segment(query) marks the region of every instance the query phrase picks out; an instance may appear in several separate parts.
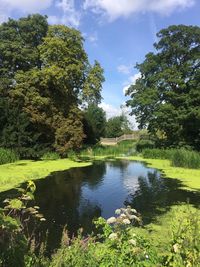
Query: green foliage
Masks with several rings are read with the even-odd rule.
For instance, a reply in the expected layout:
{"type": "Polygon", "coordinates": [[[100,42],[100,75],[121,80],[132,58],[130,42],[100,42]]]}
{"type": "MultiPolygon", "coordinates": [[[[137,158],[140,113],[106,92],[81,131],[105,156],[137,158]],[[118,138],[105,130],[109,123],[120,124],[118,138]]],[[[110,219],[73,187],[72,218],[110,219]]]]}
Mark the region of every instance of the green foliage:
{"type": "Polygon", "coordinates": [[[167,159],[171,161],[172,166],[177,167],[181,167],[195,169],[200,169],[200,154],[197,152],[184,149],[143,149],[142,152],[142,154],[144,158],[159,159],[167,159]]]}
{"type": "Polygon", "coordinates": [[[127,134],[131,132],[129,122],[125,114],[123,114],[119,116],[112,117],[107,121],[106,126],[105,137],[112,138],[118,137],[124,134],[127,134]]]}
{"type": "Polygon", "coordinates": [[[16,153],[12,150],[3,148],[0,148],[0,165],[2,164],[11,163],[16,161],[20,159],[19,158],[16,153]]]}
{"type": "Polygon", "coordinates": [[[159,149],[153,148],[155,149],[144,149],[142,150],[142,154],[144,158],[159,159],[167,159],[171,160],[176,150],[170,149],[159,149]]]}
{"type": "Polygon", "coordinates": [[[151,149],[155,147],[155,145],[153,141],[149,140],[139,140],[136,144],[136,150],[139,152],[141,152],[145,149],[151,149]]]}
{"type": "Polygon", "coordinates": [[[134,266],[153,266],[157,258],[156,254],[150,246],[150,243],[141,236],[135,234],[131,224],[135,221],[141,221],[135,210],[128,207],[125,209],[120,209],[115,212],[119,212],[117,217],[112,217],[107,220],[99,218],[95,223],[101,234],[100,234],[95,237],[89,237],[85,239],[81,239],[81,236],[73,240],[71,244],[61,248],[52,258],[51,266],[75,266],[79,267],[88,266],[134,266]]]}
{"type": "Polygon", "coordinates": [[[147,127],[149,132],[157,138],[157,142],[166,147],[173,146],[181,147],[187,145],[192,147],[196,150],[200,150],[200,111],[199,107],[200,99],[199,80],[200,71],[199,64],[200,42],[200,28],[196,26],[174,25],[160,31],[157,35],[159,41],[154,44],[157,53],[148,53],[145,58],[144,62],[136,66],[141,75],[134,86],[129,87],[128,94],[132,98],[126,102],[132,109],[132,114],[135,114],[140,128],[147,127]]]}
{"type": "Polygon", "coordinates": [[[172,165],[176,167],[182,167],[195,169],[199,169],[200,167],[200,155],[198,152],[185,150],[186,149],[178,149],[176,150],[175,150],[172,156],[172,165]]]}
{"type": "Polygon", "coordinates": [[[102,108],[101,108],[94,104],[90,104],[86,110],[84,112],[84,132],[86,136],[85,139],[85,143],[89,144],[93,144],[97,143],[100,139],[100,137],[103,137],[105,133],[106,121],[106,115],[102,108]]]}
{"type": "Polygon", "coordinates": [[[91,157],[96,156],[107,156],[112,157],[123,156],[128,154],[129,155],[131,150],[131,154],[133,154],[135,151],[135,143],[136,142],[127,140],[121,142],[116,145],[112,146],[103,146],[97,145],[93,147],[90,147],[86,149],[81,151],[80,155],[83,156],[87,156],[91,157]]]}
{"type": "Polygon", "coordinates": [[[171,246],[171,250],[166,257],[166,263],[165,261],[166,266],[182,267],[183,266],[199,266],[200,260],[200,225],[199,221],[200,217],[199,210],[192,211],[188,206],[183,217],[175,217],[174,219],[172,235],[172,239],[170,244],[171,246]],[[179,226],[177,229],[177,219],[179,226]]]}
{"type": "Polygon", "coordinates": [[[58,153],[54,152],[47,152],[44,154],[43,155],[41,158],[43,160],[55,160],[60,159],[60,155],[58,153]]]}
{"type": "Polygon", "coordinates": [[[39,15],[31,15],[26,18],[22,18],[18,20],[10,20],[6,23],[0,24],[0,121],[1,125],[0,134],[0,145],[7,148],[13,148],[23,158],[40,158],[44,152],[54,150],[63,156],[67,155],[67,150],[80,148],[82,144],[84,136],[83,127],[83,116],[80,106],[90,99],[94,103],[99,103],[101,99],[101,92],[103,79],[103,70],[97,61],[92,67],[88,61],[87,55],[83,47],[83,39],[80,32],[74,29],[61,25],[48,26],[46,17],[39,15]]]}
{"type": "Polygon", "coordinates": [[[31,254],[34,250],[33,243],[34,237],[35,239],[34,232],[35,228],[33,226],[33,230],[31,234],[28,226],[31,218],[36,220],[35,225],[39,221],[45,220],[42,214],[38,212],[39,207],[27,207],[28,202],[30,202],[34,197],[33,195],[36,189],[35,184],[31,181],[29,181],[26,189],[18,188],[18,189],[21,194],[18,198],[12,199],[7,199],[3,202],[7,205],[2,209],[0,209],[0,260],[1,266],[5,267],[9,266],[11,267],[22,266],[28,266],[27,261],[32,261],[33,262],[31,254]]]}
{"type": "Polygon", "coordinates": [[[98,62],[95,60],[94,66],[89,66],[88,70],[88,74],[84,84],[83,93],[83,101],[87,102],[90,105],[98,105],[101,101],[102,97],[101,96],[102,84],[105,80],[103,74],[103,70],[98,62]]]}

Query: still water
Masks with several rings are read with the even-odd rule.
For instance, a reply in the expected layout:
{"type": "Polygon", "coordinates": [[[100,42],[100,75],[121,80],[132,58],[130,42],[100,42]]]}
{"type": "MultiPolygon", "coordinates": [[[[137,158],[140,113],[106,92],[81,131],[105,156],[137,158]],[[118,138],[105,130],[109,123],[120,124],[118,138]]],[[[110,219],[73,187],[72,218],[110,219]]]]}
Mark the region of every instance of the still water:
{"type": "MultiPolygon", "coordinates": [[[[83,228],[83,233],[88,234],[94,229],[92,223],[93,219],[100,216],[107,218],[114,215],[115,210],[126,205],[130,205],[142,214],[143,224],[152,222],[155,216],[165,213],[172,205],[183,202],[189,202],[196,206],[200,203],[200,194],[183,190],[179,181],[175,179],[162,178],[160,172],[154,169],[146,167],[144,163],[132,161],[121,160],[119,161],[95,162],[91,166],[80,168],[73,168],[66,171],[56,172],[44,179],[38,180],[36,182],[35,202],[31,204],[40,206],[40,211],[46,219],[46,222],[42,222],[37,232],[38,242],[46,240],[47,249],[48,253],[52,253],[54,249],[59,248],[63,230],[66,226],[70,236],[76,235],[78,228],[83,228]]],[[[9,191],[5,194],[9,197],[9,191]]],[[[0,198],[5,197],[0,194],[0,198]]]]}
{"type": "Polygon", "coordinates": [[[91,166],[80,168],[74,168],[66,171],[56,172],[44,179],[39,180],[35,183],[37,187],[34,204],[38,205],[46,220],[42,225],[40,229],[40,234],[48,231],[47,242],[48,251],[59,247],[63,230],[66,225],[70,235],[74,235],[81,226],[85,234],[90,233],[93,229],[92,220],[100,216],[107,218],[114,215],[114,210],[129,204],[135,208],[141,213],[144,223],[151,222],[156,216],[165,212],[173,205],[182,202],[189,202],[197,206],[200,201],[199,193],[189,192],[180,189],[180,181],[173,179],[162,178],[160,172],[154,169],[146,167],[142,162],[122,161],[96,162],[91,166]]]}

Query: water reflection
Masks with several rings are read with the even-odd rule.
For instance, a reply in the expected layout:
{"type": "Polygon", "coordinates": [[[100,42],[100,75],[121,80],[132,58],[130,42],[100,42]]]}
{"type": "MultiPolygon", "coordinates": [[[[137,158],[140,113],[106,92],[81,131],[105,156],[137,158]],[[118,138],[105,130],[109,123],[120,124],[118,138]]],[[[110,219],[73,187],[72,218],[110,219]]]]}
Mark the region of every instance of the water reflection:
{"type": "MultiPolygon", "coordinates": [[[[81,227],[84,229],[84,233],[90,233],[92,230],[92,220],[97,217],[102,216],[106,218],[113,216],[115,209],[130,204],[134,207],[141,213],[145,223],[150,222],[158,215],[168,210],[170,206],[180,202],[186,202],[188,198],[193,205],[198,205],[200,198],[198,193],[188,192],[180,189],[180,182],[174,179],[161,178],[160,173],[154,169],[148,168],[142,163],[138,162],[122,161],[95,162],[92,166],[71,169],[67,171],[57,172],[46,178],[36,181],[37,190],[35,196],[35,204],[39,206],[47,221],[43,223],[38,233],[38,239],[41,234],[44,240],[45,233],[48,231],[47,241],[48,251],[52,252],[54,249],[59,247],[61,240],[63,229],[66,225],[71,236],[81,227]]],[[[13,191],[5,193],[9,196],[13,191]]]]}

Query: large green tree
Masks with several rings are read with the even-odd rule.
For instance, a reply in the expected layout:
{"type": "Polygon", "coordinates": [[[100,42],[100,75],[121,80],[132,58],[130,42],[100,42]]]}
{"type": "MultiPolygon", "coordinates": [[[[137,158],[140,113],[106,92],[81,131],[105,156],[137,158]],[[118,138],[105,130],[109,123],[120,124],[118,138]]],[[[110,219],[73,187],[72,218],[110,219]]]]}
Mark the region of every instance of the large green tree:
{"type": "Polygon", "coordinates": [[[1,91],[0,109],[2,112],[0,116],[0,121],[2,125],[0,136],[0,145],[17,149],[21,155],[28,156],[32,155],[36,152],[41,152],[47,149],[54,149],[64,156],[69,149],[79,148],[85,135],[83,129],[83,113],[79,107],[88,97],[99,103],[101,87],[101,81],[103,81],[103,71],[97,61],[93,67],[89,64],[86,52],[83,47],[83,39],[80,32],[76,30],[62,25],[48,26],[45,16],[33,15],[17,20],[10,20],[0,26],[0,67],[1,91]],[[87,91],[85,88],[91,88],[87,91]]]}
{"type": "Polygon", "coordinates": [[[135,115],[140,128],[148,128],[149,132],[156,137],[160,144],[167,146],[176,146],[189,145],[196,149],[200,150],[200,64],[200,28],[196,26],[174,25],[160,31],[157,35],[159,41],[154,44],[156,52],[147,54],[143,63],[136,66],[141,75],[134,85],[130,86],[127,94],[132,98],[126,102],[132,109],[132,114],[135,115]]]}

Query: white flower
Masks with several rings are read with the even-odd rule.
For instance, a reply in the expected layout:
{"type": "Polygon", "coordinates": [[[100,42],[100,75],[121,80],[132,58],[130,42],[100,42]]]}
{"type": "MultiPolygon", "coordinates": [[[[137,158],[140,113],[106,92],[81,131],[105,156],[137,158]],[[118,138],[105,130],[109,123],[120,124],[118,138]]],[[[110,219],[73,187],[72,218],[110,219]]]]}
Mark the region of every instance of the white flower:
{"type": "Polygon", "coordinates": [[[131,223],[129,219],[123,219],[123,223],[126,224],[130,224],[131,223]]]}
{"type": "Polygon", "coordinates": [[[134,209],[132,209],[130,210],[134,213],[136,213],[138,212],[134,209]]]}
{"type": "Polygon", "coordinates": [[[119,215],[121,212],[121,210],[120,209],[116,209],[115,212],[115,214],[119,215]]]}
{"type": "Polygon", "coordinates": [[[130,239],[129,242],[131,244],[134,246],[136,246],[136,240],[132,239],[130,239]]]}
{"type": "Polygon", "coordinates": [[[125,218],[128,217],[124,214],[121,214],[120,217],[121,218],[125,218]]]}
{"type": "Polygon", "coordinates": [[[112,233],[109,235],[109,239],[110,239],[114,240],[118,238],[118,235],[116,233],[112,233]]]}
{"type": "Polygon", "coordinates": [[[129,218],[132,219],[138,220],[138,217],[134,215],[130,215],[129,218]]]}
{"type": "Polygon", "coordinates": [[[110,224],[112,224],[116,222],[116,218],[114,217],[109,217],[111,218],[107,219],[107,223],[110,224]]]}

